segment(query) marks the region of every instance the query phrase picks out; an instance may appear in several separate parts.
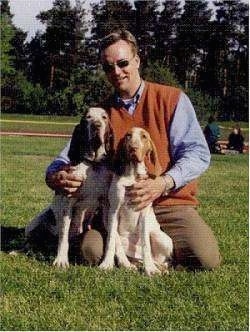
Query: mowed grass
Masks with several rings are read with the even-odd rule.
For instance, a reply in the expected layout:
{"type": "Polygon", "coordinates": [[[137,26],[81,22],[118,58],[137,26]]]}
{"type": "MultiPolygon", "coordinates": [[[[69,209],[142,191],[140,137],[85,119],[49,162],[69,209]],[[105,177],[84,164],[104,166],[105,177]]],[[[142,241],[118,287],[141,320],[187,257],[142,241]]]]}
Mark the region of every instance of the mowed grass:
{"type": "Polygon", "coordinates": [[[80,120],[80,118],[67,118],[47,117],[22,117],[21,118],[17,117],[13,118],[9,117],[5,117],[1,119],[1,131],[6,132],[27,132],[48,133],[53,133],[66,134],[71,135],[72,132],[75,126],[80,120]]]}
{"type": "MultiPolygon", "coordinates": [[[[248,330],[248,155],[236,156],[213,156],[210,169],[201,177],[199,198],[201,202],[199,211],[213,230],[218,239],[224,264],[216,271],[202,272],[171,271],[170,276],[165,276],[149,278],[142,274],[134,273],[119,269],[106,273],[95,268],[71,265],[67,271],[60,270],[51,266],[51,262],[42,257],[21,255],[14,257],[5,252],[1,252],[1,289],[2,293],[1,330],[149,330],[248,330]]],[[[3,137],[1,166],[2,182],[2,226],[22,227],[48,204],[52,197],[52,193],[44,184],[44,172],[46,167],[68,140],[54,138],[3,137]]]]}

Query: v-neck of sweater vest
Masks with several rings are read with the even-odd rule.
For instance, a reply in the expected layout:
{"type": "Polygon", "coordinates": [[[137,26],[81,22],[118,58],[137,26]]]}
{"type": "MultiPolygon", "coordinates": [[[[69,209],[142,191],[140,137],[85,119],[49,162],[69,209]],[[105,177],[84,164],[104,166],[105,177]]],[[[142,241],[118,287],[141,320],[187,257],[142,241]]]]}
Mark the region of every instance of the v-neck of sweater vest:
{"type": "Polygon", "coordinates": [[[126,108],[124,107],[120,107],[118,110],[125,114],[127,117],[133,120],[135,120],[137,116],[137,114],[141,112],[145,98],[147,93],[148,87],[148,82],[144,81],[145,83],[145,85],[142,94],[137,103],[135,107],[133,114],[130,114],[126,108]]]}

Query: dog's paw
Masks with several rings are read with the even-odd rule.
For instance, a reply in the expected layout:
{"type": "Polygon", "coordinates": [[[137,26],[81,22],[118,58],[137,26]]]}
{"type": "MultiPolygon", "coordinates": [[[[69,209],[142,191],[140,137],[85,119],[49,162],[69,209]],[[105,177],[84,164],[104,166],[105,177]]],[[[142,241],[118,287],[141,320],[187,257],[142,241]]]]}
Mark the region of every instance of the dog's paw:
{"type": "Polygon", "coordinates": [[[117,258],[119,267],[123,267],[127,269],[136,269],[136,266],[130,262],[130,260],[126,257],[128,256],[118,255],[117,254],[117,258]]]}
{"type": "Polygon", "coordinates": [[[11,256],[17,256],[21,254],[25,254],[29,249],[29,245],[27,244],[26,243],[23,247],[23,248],[10,251],[8,254],[11,256]]]}
{"type": "Polygon", "coordinates": [[[61,268],[65,268],[64,269],[69,267],[69,263],[68,259],[63,259],[59,257],[56,257],[56,258],[53,263],[53,267],[54,266],[61,268]]]}
{"type": "Polygon", "coordinates": [[[138,270],[136,266],[136,265],[133,264],[128,261],[119,261],[119,265],[120,267],[124,267],[125,268],[133,271],[137,271],[138,270]]]}
{"type": "Polygon", "coordinates": [[[146,275],[151,276],[155,275],[159,275],[162,274],[162,271],[159,269],[153,264],[151,265],[149,265],[145,266],[145,271],[146,275]]]}
{"type": "Polygon", "coordinates": [[[109,270],[113,269],[114,265],[114,262],[112,261],[108,261],[106,260],[105,262],[105,260],[97,267],[103,270],[109,270]]]}
{"type": "Polygon", "coordinates": [[[21,253],[23,252],[18,250],[17,250],[13,250],[9,252],[9,255],[12,256],[17,256],[21,253]]]}
{"type": "Polygon", "coordinates": [[[130,264],[127,268],[132,271],[138,271],[138,269],[136,265],[132,264],[130,264]]]}
{"type": "Polygon", "coordinates": [[[170,275],[169,274],[169,270],[171,266],[172,265],[168,262],[164,262],[164,263],[157,267],[161,270],[162,274],[170,275]]]}

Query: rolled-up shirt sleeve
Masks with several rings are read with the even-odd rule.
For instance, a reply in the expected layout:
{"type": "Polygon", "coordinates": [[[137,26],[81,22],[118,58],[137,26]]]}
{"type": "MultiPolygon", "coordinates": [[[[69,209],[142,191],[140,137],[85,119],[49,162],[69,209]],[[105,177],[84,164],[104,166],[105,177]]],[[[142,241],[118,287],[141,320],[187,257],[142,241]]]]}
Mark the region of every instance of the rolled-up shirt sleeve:
{"type": "Polygon", "coordinates": [[[63,165],[66,165],[70,163],[70,161],[68,155],[69,150],[70,146],[71,140],[69,140],[65,147],[63,149],[60,153],[47,168],[46,173],[46,175],[50,173],[53,173],[59,171],[63,165]]]}
{"type": "Polygon", "coordinates": [[[176,108],[170,129],[170,140],[171,154],[173,165],[166,173],[172,177],[175,183],[175,189],[177,189],[197,178],[207,169],[210,163],[210,158],[211,158],[208,146],[201,128],[198,121],[192,104],[186,94],[182,92],[176,108]]]}

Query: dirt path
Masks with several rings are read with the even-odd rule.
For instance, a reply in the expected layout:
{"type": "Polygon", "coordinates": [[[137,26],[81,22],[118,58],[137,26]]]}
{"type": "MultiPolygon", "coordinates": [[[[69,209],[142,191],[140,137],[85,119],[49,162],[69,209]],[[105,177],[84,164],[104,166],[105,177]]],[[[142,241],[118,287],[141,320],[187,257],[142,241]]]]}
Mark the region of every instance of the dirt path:
{"type": "Polygon", "coordinates": [[[0,122],[11,123],[22,123],[39,124],[49,124],[66,125],[75,125],[78,123],[76,122],[64,122],[50,121],[46,121],[40,120],[42,121],[34,120],[22,120],[12,119],[14,120],[8,119],[0,119],[0,122]]]}
{"type": "Polygon", "coordinates": [[[20,136],[41,137],[53,137],[64,138],[71,137],[71,135],[69,134],[50,133],[46,133],[28,132],[14,132],[6,131],[2,131],[1,130],[0,135],[5,136],[20,136]]]}

